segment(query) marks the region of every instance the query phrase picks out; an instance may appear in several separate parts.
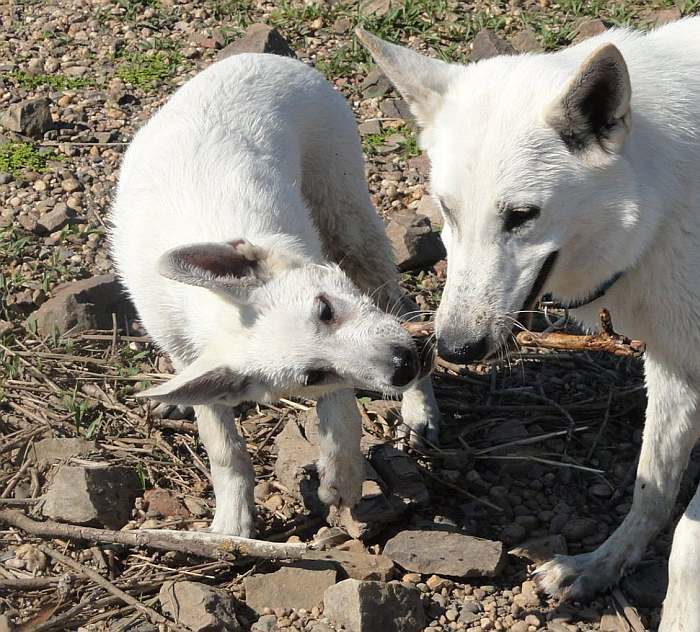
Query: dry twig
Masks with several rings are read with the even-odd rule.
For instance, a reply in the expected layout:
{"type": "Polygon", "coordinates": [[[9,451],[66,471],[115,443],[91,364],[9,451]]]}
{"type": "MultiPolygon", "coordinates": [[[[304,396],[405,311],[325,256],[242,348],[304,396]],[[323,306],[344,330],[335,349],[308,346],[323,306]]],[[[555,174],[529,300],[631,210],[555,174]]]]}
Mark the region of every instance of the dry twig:
{"type": "Polygon", "coordinates": [[[123,602],[140,610],[153,624],[163,624],[168,626],[173,630],[177,632],[191,632],[189,628],[178,625],[132,596],[118,588],[108,580],[95,571],[81,564],[69,557],[44,545],[39,545],[38,548],[48,556],[65,566],[72,569],[96,583],[116,597],[120,598],[123,602]]]}

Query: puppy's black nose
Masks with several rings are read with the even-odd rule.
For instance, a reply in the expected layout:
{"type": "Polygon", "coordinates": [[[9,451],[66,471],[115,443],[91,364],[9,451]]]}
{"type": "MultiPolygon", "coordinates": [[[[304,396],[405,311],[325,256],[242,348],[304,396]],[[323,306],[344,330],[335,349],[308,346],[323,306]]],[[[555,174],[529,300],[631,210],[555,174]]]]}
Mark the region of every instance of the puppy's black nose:
{"type": "Polygon", "coordinates": [[[401,347],[397,346],[392,349],[392,364],[394,371],[391,381],[392,385],[398,387],[404,387],[417,377],[420,367],[419,359],[415,350],[407,347],[401,347]]]}
{"type": "Polygon", "coordinates": [[[458,364],[465,364],[482,359],[487,353],[489,349],[488,337],[484,337],[477,341],[458,347],[454,347],[445,343],[444,339],[438,338],[438,352],[439,356],[448,361],[458,364]]]}

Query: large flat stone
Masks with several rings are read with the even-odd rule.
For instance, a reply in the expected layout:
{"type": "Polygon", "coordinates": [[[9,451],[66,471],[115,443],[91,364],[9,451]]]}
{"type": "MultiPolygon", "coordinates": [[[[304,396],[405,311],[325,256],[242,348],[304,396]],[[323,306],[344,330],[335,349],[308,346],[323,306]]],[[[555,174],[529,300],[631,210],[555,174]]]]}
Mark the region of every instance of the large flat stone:
{"type": "Polygon", "coordinates": [[[386,583],[348,579],[328,588],[324,596],[324,615],[337,625],[342,625],[347,632],[418,632],[424,628],[426,623],[424,612],[420,597],[420,593],[417,589],[398,582],[386,583]]]}
{"type": "Polygon", "coordinates": [[[28,325],[36,328],[40,336],[50,336],[56,332],[60,334],[73,334],[90,329],[111,329],[113,325],[113,314],[117,314],[117,321],[121,323],[124,316],[134,317],[135,311],[114,274],[107,274],[65,284],[57,288],[53,297],[27,318],[28,325]]]}
{"type": "Polygon", "coordinates": [[[77,524],[89,525],[94,524],[113,529],[120,529],[129,521],[135,498],[139,495],[139,479],[133,468],[100,463],[75,466],[60,466],[47,490],[42,510],[43,515],[55,520],[77,524]]]}
{"type": "Polygon", "coordinates": [[[164,612],[178,623],[196,632],[242,632],[243,628],[239,623],[236,614],[236,608],[239,604],[233,596],[224,590],[213,588],[207,585],[190,581],[166,581],[161,588],[159,595],[160,604],[164,612]]]}
{"type": "Polygon", "coordinates": [[[412,572],[460,577],[494,577],[499,573],[504,562],[503,543],[451,532],[439,531],[403,531],[386,543],[383,554],[407,570],[412,572]]]}
{"type": "Polygon", "coordinates": [[[264,608],[299,609],[303,608],[309,610],[320,605],[323,601],[323,596],[326,589],[334,584],[336,580],[336,570],[325,568],[312,569],[295,566],[284,567],[273,573],[253,575],[244,579],[247,605],[258,613],[262,613],[264,608]]]}

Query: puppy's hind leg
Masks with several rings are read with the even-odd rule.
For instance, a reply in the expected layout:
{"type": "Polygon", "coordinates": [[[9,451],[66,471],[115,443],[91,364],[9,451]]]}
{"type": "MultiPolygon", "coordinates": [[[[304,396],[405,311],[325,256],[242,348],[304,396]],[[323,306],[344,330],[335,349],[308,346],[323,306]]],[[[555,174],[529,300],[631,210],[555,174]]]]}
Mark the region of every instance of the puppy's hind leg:
{"type": "Polygon", "coordinates": [[[254,478],[254,470],[243,439],[239,434],[235,425],[233,408],[226,406],[205,405],[195,407],[199,435],[208,453],[216,502],[215,516],[211,526],[212,531],[229,535],[252,537],[255,531],[254,478]]]}

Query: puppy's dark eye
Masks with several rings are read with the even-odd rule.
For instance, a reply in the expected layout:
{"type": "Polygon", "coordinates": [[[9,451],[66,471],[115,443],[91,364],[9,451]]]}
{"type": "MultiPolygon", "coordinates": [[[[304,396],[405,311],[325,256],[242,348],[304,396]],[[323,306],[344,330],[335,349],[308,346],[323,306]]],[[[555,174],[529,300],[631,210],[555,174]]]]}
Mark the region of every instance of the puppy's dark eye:
{"type": "Polygon", "coordinates": [[[328,299],[323,295],[318,296],[318,317],[321,322],[330,323],[334,318],[334,312],[332,307],[328,299]]]}
{"type": "Polygon", "coordinates": [[[509,232],[521,227],[528,222],[536,219],[540,214],[540,208],[532,205],[506,208],[504,212],[504,231],[509,232]]]}
{"type": "Polygon", "coordinates": [[[312,370],[307,372],[304,382],[306,386],[310,386],[318,384],[322,382],[326,374],[324,371],[318,370],[312,370]]]}

